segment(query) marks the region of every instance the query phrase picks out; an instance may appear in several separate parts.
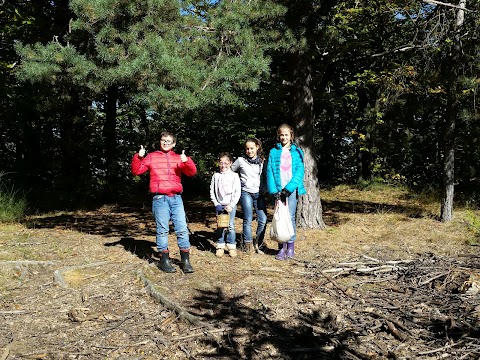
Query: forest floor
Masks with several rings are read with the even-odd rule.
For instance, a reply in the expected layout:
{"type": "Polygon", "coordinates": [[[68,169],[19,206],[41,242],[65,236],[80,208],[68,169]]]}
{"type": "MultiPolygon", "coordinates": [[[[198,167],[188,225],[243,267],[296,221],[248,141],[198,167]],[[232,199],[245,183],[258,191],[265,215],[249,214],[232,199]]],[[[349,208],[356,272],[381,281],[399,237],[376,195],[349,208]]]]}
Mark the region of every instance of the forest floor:
{"type": "MultiPolygon", "coordinates": [[[[24,224],[0,225],[0,359],[378,359],[478,359],[480,355],[480,253],[478,231],[474,220],[480,217],[478,211],[456,209],[454,221],[442,223],[437,220],[438,204],[426,202],[404,190],[391,188],[364,191],[344,186],[322,192],[323,215],[327,228],[323,230],[298,230],[295,258],[287,261],[274,260],[277,244],[267,237],[265,254],[248,255],[240,250],[238,258],[215,257],[213,236],[216,224],[211,203],[189,200],[185,203],[191,235],[191,262],[196,272],[184,275],[178,268],[179,255],[174,234],[169,239],[173,264],[179,270],[173,275],[157,270],[154,228],[149,202],[138,206],[106,206],[90,211],[59,212],[29,216],[24,224]]],[[[241,230],[241,220],[237,218],[237,231],[241,230]]]]}

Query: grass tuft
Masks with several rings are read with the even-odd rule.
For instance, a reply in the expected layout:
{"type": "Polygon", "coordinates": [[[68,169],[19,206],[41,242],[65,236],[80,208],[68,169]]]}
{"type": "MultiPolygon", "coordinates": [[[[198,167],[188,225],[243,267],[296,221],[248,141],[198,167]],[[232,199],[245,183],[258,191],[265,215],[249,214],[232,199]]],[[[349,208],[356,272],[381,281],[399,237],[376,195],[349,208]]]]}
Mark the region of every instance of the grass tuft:
{"type": "Polygon", "coordinates": [[[5,174],[0,173],[0,223],[7,223],[16,222],[20,220],[24,217],[27,206],[27,202],[25,197],[18,191],[8,185],[2,178],[5,174]]]}

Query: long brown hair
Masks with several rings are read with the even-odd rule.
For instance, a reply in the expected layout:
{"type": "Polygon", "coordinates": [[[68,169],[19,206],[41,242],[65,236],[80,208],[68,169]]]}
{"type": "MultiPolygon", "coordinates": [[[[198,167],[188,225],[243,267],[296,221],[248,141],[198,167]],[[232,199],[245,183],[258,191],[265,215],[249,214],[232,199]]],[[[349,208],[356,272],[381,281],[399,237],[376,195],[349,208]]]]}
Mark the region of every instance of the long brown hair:
{"type": "Polygon", "coordinates": [[[258,148],[257,152],[257,156],[263,161],[265,160],[265,155],[263,149],[261,140],[260,140],[257,138],[250,137],[252,138],[247,138],[244,143],[244,146],[246,146],[247,142],[251,142],[255,144],[258,148]]]}

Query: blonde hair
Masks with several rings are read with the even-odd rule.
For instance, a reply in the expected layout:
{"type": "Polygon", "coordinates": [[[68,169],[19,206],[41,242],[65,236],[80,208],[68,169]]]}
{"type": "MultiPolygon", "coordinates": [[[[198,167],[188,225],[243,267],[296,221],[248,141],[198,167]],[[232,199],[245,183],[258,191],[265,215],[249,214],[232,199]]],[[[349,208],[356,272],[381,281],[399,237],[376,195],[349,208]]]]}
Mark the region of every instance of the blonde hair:
{"type": "Polygon", "coordinates": [[[289,130],[291,137],[291,141],[293,144],[294,137],[295,137],[293,128],[289,125],[285,123],[284,123],[280,125],[277,130],[277,138],[280,135],[281,129],[285,128],[285,129],[289,130]]]}

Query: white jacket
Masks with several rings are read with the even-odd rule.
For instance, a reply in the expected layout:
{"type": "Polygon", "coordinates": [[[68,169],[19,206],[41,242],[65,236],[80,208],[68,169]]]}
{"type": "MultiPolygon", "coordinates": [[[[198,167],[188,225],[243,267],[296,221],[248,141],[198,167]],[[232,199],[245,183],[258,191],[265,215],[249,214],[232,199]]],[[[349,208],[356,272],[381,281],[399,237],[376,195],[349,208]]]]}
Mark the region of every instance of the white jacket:
{"type": "Polygon", "coordinates": [[[223,173],[218,172],[213,175],[211,180],[210,189],[210,197],[215,206],[220,205],[235,207],[239,200],[240,199],[241,191],[240,179],[237,173],[233,172],[231,169],[223,173]]]}

